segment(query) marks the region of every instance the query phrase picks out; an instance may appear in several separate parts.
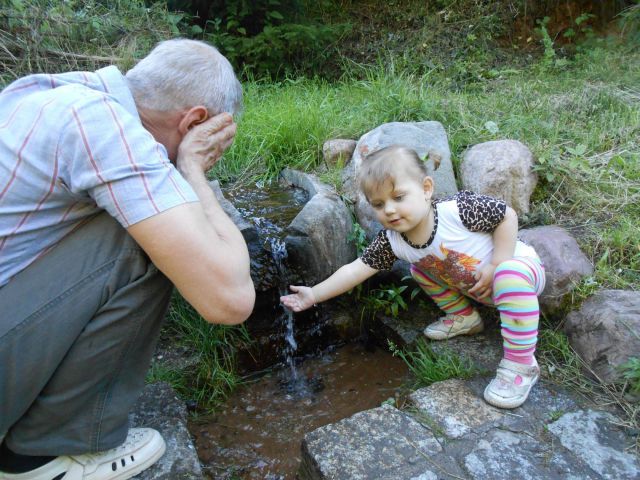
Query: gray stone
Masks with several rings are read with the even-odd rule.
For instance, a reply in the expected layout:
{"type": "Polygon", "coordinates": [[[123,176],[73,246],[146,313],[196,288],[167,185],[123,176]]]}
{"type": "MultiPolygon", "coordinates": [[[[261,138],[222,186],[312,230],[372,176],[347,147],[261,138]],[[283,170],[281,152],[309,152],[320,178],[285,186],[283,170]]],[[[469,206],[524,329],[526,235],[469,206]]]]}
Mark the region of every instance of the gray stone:
{"type": "Polygon", "coordinates": [[[587,464],[604,479],[628,480],[640,478],[640,465],[636,457],[624,451],[625,446],[625,436],[615,424],[620,422],[610,413],[588,410],[582,410],[565,414],[559,419],[548,426],[548,430],[557,437],[562,445],[587,464]]]}
{"type": "Polygon", "coordinates": [[[640,292],[619,290],[604,290],[598,292],[583,303],[579,310],[572,312],[568,315],[564,324],[564,329],[572,346],[593,373],[601,380],[605,382],[611,382],[622,381],[621,374],[619,367],[633,357],[640,357],[640,292]]]}
{"type": "Polygon", "coordinates": [[[470,389],[467,383],[458,379],[454,379],[435,383],[428,387],[417,390],[409,396],[415,406],[435,422],[442,430],[445,435],[450,438],[460,438],[474,431],[478,431],[494,425],[502,420],[503,415],[501,411],[485,403],[474,391],[470,389]]]}
{"type": "Polygon", "coordinates": [[[433,177],[435,185],[434,197],[438,198],[456,193],[457,189],[446,132],[440,122],[430,121],[423,122],[393,122],[384,124],[365,134],[359,139],[351,161],[343,172],[343,188],[346,196],[353,202],[357,220],[371,239],[381,227],[375,218],[375,214],[359,190],[356,179],[359,168],[364,157],[385,147],[396,144],[403,145],[415,150],[421,158],[425,159],[428,174],[433,177]],[[439,162],[439,168],[435,167],[439,162]]]}
{"type": "Polygon", "coordinates": [[[545,313],[552,313],[561,305],[564,298],[582,279],[593,274],[593,266],[581,250],[573,237],[563,228],[552,225],[519,230],[519,238],[535,248],[545,267],[546,277],[546,287],[540,298],[540,303],[545,313]]]}
{"type": "Polygon", "coordinates": [[[388,405],[384,406],[356,414],[339,422],[321,427],[305,435],[302,448],[302,462],[298,475],[301,480],[322,479],[346,480],[385,479],[391,480],[404,479],[427,479],[438,478],[436,468],[430,457],[443,449],[431,432],[406,414],[388,405]]]}
{"type": "Polygon", "coordinates": [[[350,160],[356,147],[357,141],[350,139],[332,139],[326,141],[323,145],[323,158],[326,164],[333,166],[341,163],[344,165],[350,160]]]}
{"type": "Polygon", "coordinates": [[[525,480],[555,480],[561,478],[587,480],[597,478],[586,465],[578,464],[570,457],[525,433],[518,433],[501,430],[495,430],[479,441],[472,451],[464,459],[464,464],[473,479],[482,480],[488,479],[497,480],[510,480],[514,478],[525,480]]]}
{"type": "Polygon", "coordinates": [[[187,414],[185,404],[178,399],[174,391],[168,384],[162,382],[147,385],[130,415],[130,424],[134,427],[144,427],[153,428],[159,431],[165,440],[167,448],[165,453],[161,459],[149,468],[133,478],[140,480],[189,480],[202,479],[203,475],[196,451],[187,428],[187,414]]]}
{"type": "Polygon", "coordinates": [[[464,153],[460,167],[461,185],[465,189],[503,199],[519,214],[525,214],[529,212],[529,199],[537,183],[537,177],[532,169],[534,161],[532,153],[524,144],[515,140],[500,140],[487,142],[473,146],[464,153]]]}
{"type": "Polygon", "coordinates": [[[292,184],[306,190],[311,198],[287,228],[285,240],[290,267],[305,284],[312,285],[324,280],[340,267],[356,259],[355,245],[349,240],[353,227],[350,211],[338,195],[316,179],[313,175],[287,170],[282,177],[292,184]]]}
{"type": "Polygon", "coordinates": [[[319,180],[315,175],[306,173],[296,170],[287,168],[282,170],[280,174],[280,182],[286,184],[305,190],[307,192],[309,199],[320,193],[333,193],[333,189],[319,180]]]}

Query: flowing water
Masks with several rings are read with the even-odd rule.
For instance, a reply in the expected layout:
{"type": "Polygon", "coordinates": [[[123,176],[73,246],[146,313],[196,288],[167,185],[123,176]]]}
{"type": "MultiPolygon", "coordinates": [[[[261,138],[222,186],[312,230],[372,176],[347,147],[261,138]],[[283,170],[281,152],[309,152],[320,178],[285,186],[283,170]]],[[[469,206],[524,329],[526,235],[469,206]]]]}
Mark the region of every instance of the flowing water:
{"type": "MultiPolygon", "coordinates": [[[[198,454],[207,477],[213,479],[294,479],[300,460],[300,446],[305,433],[381,404],[384,400],[397,395],[407,376],[407,371],[403,362],[382,349],[370,350],[357,343],[331,348],[322,355],[309,358],[306,352],[298,351],[294,314],[278,306],[281,310],[275,321],[284,327],[283,366],[254,374],[245,384],[238,388],[215,415],[192,420],[189,427],[194,437],[198,454]]],[[[287,291],[286,247],[283,232],[308,199],[302,191],[275,186],[253,190],[236,190],[224,193],[247,220],[252,221],[257,228],[262,242],[273,258],[279,278],[280,295],[287,291]]]]}
{"type": "Polygon", "coordinates": [[[300,460],[301,444],[304,434],[324,425],[336,422],[358,412],[379,406],[385,400],[394,397],[407,377],[407,369],[402,361],[383,350],[368,351],[355,342],[318,357],[307,359],[298,366],[298,375],[305,379],[306,395],[289,392],[289,368],[271,372],[240,387],[227,401],[221,410],[213,416],[192,421],[189,428],[195,439],[195,444],[207,478],[224,480],[239,479],[294,479],[300,460]]]}

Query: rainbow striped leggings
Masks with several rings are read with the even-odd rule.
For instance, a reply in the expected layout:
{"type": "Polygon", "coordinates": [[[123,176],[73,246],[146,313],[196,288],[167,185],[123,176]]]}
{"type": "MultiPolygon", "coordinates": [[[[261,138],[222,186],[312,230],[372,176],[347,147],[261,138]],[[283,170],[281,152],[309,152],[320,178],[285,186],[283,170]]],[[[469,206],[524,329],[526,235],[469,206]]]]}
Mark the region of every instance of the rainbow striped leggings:
{"type": "MultiPolygon", "coordinates": [[[[496,268],[493,283],[492,301],[500,313],[504,353],[504,358],[520,363],[531,364],[536,347],[539,321],[539,308],[538,297],[545,287],[545,275],[544,268],[540,260],[534,257],[515,257],[502,263],[496,268]]],[[[411,264],[411,274],[421,287],[446,314],[468,315],[474,310],[470,300],[461,291],[442,282],[429,273],[411,264]]]]}

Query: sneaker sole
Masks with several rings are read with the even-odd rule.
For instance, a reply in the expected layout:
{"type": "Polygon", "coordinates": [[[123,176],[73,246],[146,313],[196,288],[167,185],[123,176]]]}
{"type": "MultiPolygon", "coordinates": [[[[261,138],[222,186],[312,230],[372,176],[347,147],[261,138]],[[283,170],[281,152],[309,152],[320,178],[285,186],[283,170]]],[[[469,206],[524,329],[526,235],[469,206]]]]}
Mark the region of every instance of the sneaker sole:
{"type": "Polygon", "coordinates": [[[524,398],[514,399],[506,399],[499,397],[492,396],[491,392],[489,390],[489,385],[485,388],[484,393],[484,398],[486,402],[493,406],[500,408],[507,409],[511,409],[516,408],[520,406],[525,403],[528,398],[530,392],[533,387],[537,382],[539,380],[539,376],[537,376],[528,387],[525,394],[524,393],[524,398]]]}
{"type": "Polygon", "coordinates": [[[484,325],[482,322],[477,325],[475,325],[467,329],[457,331],[453,335],[451,332],[447,332],[436,330],[431,330],[427,327],[424,332],[424,335],[428,338],[434,340],[441,340],[453,338],[457,336],[464,335],[473,335],[482,332],[484,329],[484,325]]]}

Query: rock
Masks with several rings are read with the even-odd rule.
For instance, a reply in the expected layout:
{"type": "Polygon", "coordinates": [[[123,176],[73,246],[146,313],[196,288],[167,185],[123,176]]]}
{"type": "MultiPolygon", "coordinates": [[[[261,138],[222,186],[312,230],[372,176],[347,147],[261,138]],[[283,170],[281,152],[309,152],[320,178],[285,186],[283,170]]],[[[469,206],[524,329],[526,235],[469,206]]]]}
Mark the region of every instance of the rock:
{"type": "Polygon", "coordinates": [[[355,149],[357,142],[351,139],[334,139],[328,140],[323,144],[323,158],[326,164],[332,166],[340,164],[345,165],[350,160],[355,149]]]}
{"type": "Polygon", "coordinates": [[[561,444],[577,456],[602,478],[619,480],[640,478],[640,465],[635,457],[629,453],[623,452],[626,446],[625,437],[619,426],[620,420],[609,413],[589,410],[568,413],[548,426],[548,430],[559,439],[561,444]]]}
{"type": "Polygon", "coordinates": [[[477,480],[510,480],[514,478],[525,480],[555,480],[559,479],[586,480],[593,480],[601,478],[591,472],[587,466],[543,442],[533,438],[525,432],[514,432],[507,430],[493,430],[484,438],[480,439],[469,454],[464,457],[464,464],[472,479],[477,480]]]}
{"type": "Polygon", "coordinates": [[[534,161],[533,156],[529,149],[519,141],[511,140],[498,140],[475,145],[465,152],[460,166],[461,184],[464,189],[491,196],[505,200],[518,214],[525,214],[529,212],[529,199],[537,183],[537,177],[532,169],[534,161]]]}
{"type": "Polygon", "coordinates": [[[619,367],[633,357],[640,357],[640,292],[619,290],[605,290],[597,293],[585,301],[579,310],[572,312],[568,315],[564,325],[564,329],[572,346],[589,368],[604,382],[616,382],[622,380],[619,367]]]}
{"type": "Polygon", "coordinates": [[[368,238],[372,238],[382,228],[375,218],[375,214],[359,190],[357,183],[357,176],[358,170],[364,157],[382,148],[395,144],[400,144],[414,149],[426,162],[428,174],[434,178],[435,186],[434,198],[438,198],[456,193],[457,189],[446,132],[440,122],[430,121],[423,122],[394,122],[381,125],[365,134],[359,139],[351,161],[343,172],[343,187],[346,197],[353,202],[357,220],[367,234],[368,238]],[[439,163],[439,168],[434,169],[435,163],[439,163]]]}
{"type": "Polygon", "coordinates": [[[503,418],[502,412],[483,401],[464,381],[456,379],[436,383],[430,386],[416,391],[410,395],[410,399],[417,408],[428,414],[431,419],[441,426],[444,435],[450,438],[460,438],[481,427],[495,425],[503,418]],[[450,399],[455,399],[454,403],[450,399]]]}
{"type": "Polygon", "coordinates": [[[519,230],[519,238],[535,248],[545,267],[546,277],[546,284],[544,292],[540,297],[540,303],[545,313],[551,314],[560,307],[565,295],[571,291],[583,278],[593,274],[593,266],[581,250],[574,238],[570,236],[568,232],[559,226],[544,226],[528,229],[519,230]]]}
{"type": "Polygon", "coordinates": [[[134,427],[147,427],[156,429],[160,432],[166,443],[166,451],[162,458],[152,466],[133,478],[139,480],[192,480],[204,478],[195,448],[187,428],[187,412],[184,403],[178,399],[172,388],[163,382],[146,385],[130,416],[130,425],[134,427]]]}
{"type": "Polygon", "coordinates": [[[335,480],[386,479],[390,480],[415,478],[438,479],[437,468],[428,460],[432,455],[443,450],[431,432],[408,415],[388,405],[384,406],[358,413],[337,423],[318,428],[304,437],[302,448],[302,462],[297,476],[302,480],[331,479],[335,480]]]}
{"type": "Polygon", "coordinates": [[[341,266],[356,259],[355,245],[349,240],[353,227],[350,211],[337,194],[321,183],[313,175],[287,170],[281,175],[292,184],[308,191],[311,198],[287,228],[285,240],[288,254],[288,266],[307,285],[313,285],[325,279],[341,266]]]}
{"type": "Polygon", "coordinates": [[[299,476],[302,480],[339,479],[432,479],[449,478],[510,480],[515,477],[526,480],[585,479],[639,479],[640,471],[637,459],[625,450],[632,441],[616,424],[620,422],[609,413],[583,409],[567,393],[554,390],[543,382],[539,382],[524,405],[514,410],[498,409],[483,402],[482,393],[489,378],[475,378],[467,381],[455,379],[435,383],[410,395],[411,405],[403,412],[388,405],[363,412],[331,425],[324,426],[306,435],[302,446],[303,456],[299,476]]]}

